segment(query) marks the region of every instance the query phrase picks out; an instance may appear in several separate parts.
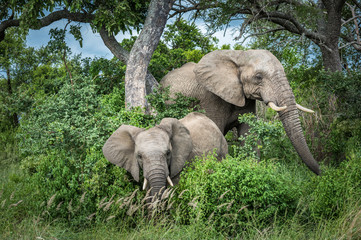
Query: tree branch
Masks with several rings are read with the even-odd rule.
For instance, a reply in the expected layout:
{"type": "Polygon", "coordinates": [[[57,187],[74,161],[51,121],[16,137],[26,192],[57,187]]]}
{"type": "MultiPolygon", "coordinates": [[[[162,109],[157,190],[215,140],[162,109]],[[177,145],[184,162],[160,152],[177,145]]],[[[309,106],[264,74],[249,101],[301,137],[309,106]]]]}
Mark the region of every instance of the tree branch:
{"type": "Polygon", "coordinates": [[[179,14],[182,14],[193,11],[197,11],[204,10],[217,7],[218,5],[217,3],[213,4],[205,5],[200,5],[199,3],[195,3],[193,2],[191,6],[186,7],[182,7],[184,6],[178,4],[174,4],[174,6],[180,7],[178,8],[172,7],[171,11],[173,11],[173,13],[169,15],[168,19],[169,18],[171,18],[179,14]]]}
{"type": "Polygon", "coordinates": [[[99,32],[102,39],[104,43],[113,54],[116,57],[120,60],[125,64],[127,64],[129,57],[129,52],[123,48],[115,38],[113,34],[111,34],[103,27],[102,27],[99,32]]]}
{"type": "MultiPolygon", "coordinates": [[[[87,23],[89,23],[95,18],[93,14],[76,12],[76,13],[69,12],[67,9],[63,9],[65,10],[61,10],[53,12],[43,18],[37,19],[37,24],[33,25],[35,26],[30,27],[30,29],[37,30],[47,26],[59,20],[63,19],[67,19],[73,21],[87,23]]],[[[20,26],[21,22],[20,19],[9,19],[0,23],[0,42],[4,39],[5,35],[5,31],[7,28],[20,26]]]]}
{"type": "Polygon", "coordinates": [[[341,25],[342,26],[343,26],[348,23],[352,21],[354,21],[358,18],[361,18],[361,15],[356,15],[358,16],[355,16],[345,21],[344,19],[341,25]]]}
{"type": "Polygon", "coordinates": [[[310,31],[302,26],[293,16],[280,12],[267,12],[263,11],[259,16],[258,18],[260,19],[264,19],[268,21],[272,22],[282,27],[286,30],[292,33],[300,35],[304,34],[307,37],[316,43],[325,42],[325,38],[322,34],[311,31],[310,31]]]}
{"type": "MultiPolygon", "coordinates": [[[[119,43],[115,38],[113,34],[111,34],[103,27],[102,27],[99,32],[102,39],[104,43],[107,47],[112,53],[112,54],[126,65],[129,59],[129,57],[130,53],[122,47],[119,43]]],[[[148,71],[147,70],[146,81],[146,91],[147,95],[153,92],[153,88],[159,85],[157,81],[152,74],[148,71]]]]}
{"type": "Polygon", "coordinates": [[[355,6],[360,9],[361,9],[361,3],[357,0],[352,0],[352,3],[356,5],[355,6]]]}
{"type": "Polygon", "coordinates": [[[352,45],[356,50],[361,51],[361,45],[360,43],[356,41],[351,41],[353,42],[349,42],[339,47],[339,49],[345,48],[346,47],[352,45]]]}
{"type": "Polygon", "coordinates": [[[351,4],[346,3],[349,8],[350,8],[352,14],[353,22],[354,20],[355,29],[356,39],[357,39],[356,41],[358,45],[361,45],[361,43],[359,29],[357,21],[357,17],[361,17],[360,16],[356,16],[355,9],[356,8],[350,5],[351,4]]]}
{"type": "MultiPolygon", "coordinates": [[[[259,36],[264,35],[270,33],[274,33],[276,32],[285,30],[285,28],[281,27],[280,28],[276,28],[267,30],[262,32],[250,34],[251,35],[246,36],[242,42],[242,43],[246,41],[245,40],[249,38],[250,37],[259,36]]],[[[240,39],[241,36],[240,36],[236,38],[236,40],[240,39]]]]}

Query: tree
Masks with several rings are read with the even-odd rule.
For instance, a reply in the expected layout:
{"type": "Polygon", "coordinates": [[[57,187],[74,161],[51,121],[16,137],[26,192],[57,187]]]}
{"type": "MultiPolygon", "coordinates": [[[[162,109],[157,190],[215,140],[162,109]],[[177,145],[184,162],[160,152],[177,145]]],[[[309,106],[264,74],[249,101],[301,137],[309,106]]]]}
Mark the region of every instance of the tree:
{"type": "Polygon", "coordinates": [[[166,24],[168,15],[174,0],[152,0],[149,6],[147,17],[145,21],[144,26],[140,34],[132,48],[130,54],[127,64],[127,68],[125,78],[125,96],[128,107],[147,106],[146,99],[146,80],[147,70],[151,57],[157,46],[166,24]]]}
{"type": "Polygon", "coordinates": [[[180,5],[175,4],[174,11],[180,14],[189,11],[195,11],[195,17],[201,14],[211,29],[218,29],[228,25],[232,22],[237,20],[242,22],[238,39],[242,37],[256,36],[260,35],[273,33],[281,31],[286,31],[300,37],[305,37],[309,39],[320,48],[324,66],[327,70],[334,71],[342,71],[342,64],[339,50],[346,47],[352,47],[359,53],[361,53],[361,45],[359,27],[361,23],[361,4],[356,0],[329,0],[307,1],[283,0],[254,0],[250,1],[228,0],[217,0],[205,1],[207,0],[191,1],[189,0],[180,5]]]}
{"type": "MultiPolygon", "coordinates": [[[[136,101],[129,96],[136,98],[143,99],[145,95],[144,89],[148,89],[148,93],[157,84],[156,80],[147,71],[146,67],[153,52],[158,43],[161,34],[164,28],[173,0],[157,0],[147,1],[139,0],[125,1],[121,0],[101,1],[92,1],[88,0],[84,1],[77,0],[73,1],[41,1],[32,0],[28,1],[15,1],[5,2],[0,5],[1,12],[0,17],[1,21],[0,26],[0,42],[4,39],[6,34],[6,30],[12,27],[19,27],[24,30],[33,29],[39,29],[59,20],[64,19],[75,22],[88,23],[92,26],[93,30],[99,32],[105,44],[115,56],[125,63],[129,61],[137,66],[131,66],[126,77],[126,82],[131,85],[136,80],[135,86],[128,86],[126,90],[130,107],[138,105],[145,107],[145,100],[136,101]],[[142,25],[144,30],[141,32],[134,50],[130,53],[124,50],[115,39],[114,35],[121,31],[131,31],[135,29],[139,31],[142,25]],[[144,81],[147,81],[148,88],[142,86],[144,81]],[[141,61],[143,54],[145,59],[141,61]],[[151,46],[149,49],[145,46],[151,46]]],[[[79,36],[81,30],[73,28],[73,34],[77,39],[82,40],[79,36]]]]}
{"type": "Polygon", "coordinates": [[[4,131],[12,127],[17,127],[19,124],[19,117],[23,114],[27,113],[29,108],[36,99],[40,99],[45,95],[55,93],[59,83],[54,77],[60,78],[65,76],[65,70],[63,71],[61,63],[61,57],[57,57],[48,47],[43,47],[39,49],[35,49],[30,47],[26,47],[25,42],[25,35],[19,32],[18,29],[9,29],[8,33],[0,44],[0,116],[1,122],[0,131],[4,131]]]}
{"type": "Polygon", "coordinates": [[[12,103],[14,88],[13,78],[11,70],[12,65],[14,64],[13,60],[17,57],[24,48],[23,37],[15,34],[11,37],[9,36],[0,43],[0,53],[1,51],[0,60],[0,69],[2,73],[1,80],[0,97],[2,100],[1,114],[2,122],[4,121],[8,122],[15,127],[18,126],[18,117],[17,112],[13,110],[12,103]]]}

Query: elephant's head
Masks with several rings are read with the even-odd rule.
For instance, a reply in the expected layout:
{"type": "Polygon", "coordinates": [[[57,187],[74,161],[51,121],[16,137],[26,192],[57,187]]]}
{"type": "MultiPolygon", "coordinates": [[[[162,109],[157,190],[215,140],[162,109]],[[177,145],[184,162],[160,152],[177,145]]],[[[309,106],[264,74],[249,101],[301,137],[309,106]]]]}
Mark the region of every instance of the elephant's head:
{"type": "Polygon", "coordinates": [[[306,143],[302,130],[297,108],[306,111],[309,110],[297,104],[282,65],[279,61],[273,54],[266,50],[250,50],[246,51],[236,50],[218,50],[210,53],[204,56],[196,66],[194,70],[198,82],[208,90],[230,103],[240,107],[244,107],[247,99],[261,100],[278,112],[287,134],[296,150],[305,164],[316,174],[320,174],[320,169],[318,164],[313,157],[306,143]]]}
{"type": "Polygon", "coordinates": [[[123,125],[116,130],[106,142],[103,148],[103,153],[107,160],[116,165],[126,169],[138,183],[140,176],[140,170],[142,167],[144,179],[143,189],[146,189],[148,185],[152,188],[151,195],[153,196],[168,184],[173,185],[171,179],[178,175],[182,169],[192,150],[193,146],[189,131],[183,124],[176,119],[170,118],[164,118],[158,126],[146,130],[132,126],[127,125],[123,125]]]}

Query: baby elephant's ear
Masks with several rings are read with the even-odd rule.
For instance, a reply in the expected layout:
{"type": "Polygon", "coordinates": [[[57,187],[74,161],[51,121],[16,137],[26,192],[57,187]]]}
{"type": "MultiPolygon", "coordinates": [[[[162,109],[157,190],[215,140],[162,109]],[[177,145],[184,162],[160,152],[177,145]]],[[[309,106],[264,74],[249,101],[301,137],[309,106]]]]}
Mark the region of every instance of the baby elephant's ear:
{"type": "Polygon", "coordinates": [[[108,139],[103,147],[103,153],[106,159],[112,163],[127,170],[133,177],[138,183],[139,180],[139,166],[135,157],[134,156],[135,143],[134,139],[137,134],[143,130],[143,129],[128,125],[123,125],[117,129],[108,139]]]}
{"type": "Polygon", "coordinates": [[[170,177],[172,178],[179,174],[183,168],[185,163],[188,159],[193,148],[192,140],[188,129],[178,120],[174,118],[164,118],[159,125],[163,128],[166,129],[170,136],[172,148],[170,168],[170,177]]]}

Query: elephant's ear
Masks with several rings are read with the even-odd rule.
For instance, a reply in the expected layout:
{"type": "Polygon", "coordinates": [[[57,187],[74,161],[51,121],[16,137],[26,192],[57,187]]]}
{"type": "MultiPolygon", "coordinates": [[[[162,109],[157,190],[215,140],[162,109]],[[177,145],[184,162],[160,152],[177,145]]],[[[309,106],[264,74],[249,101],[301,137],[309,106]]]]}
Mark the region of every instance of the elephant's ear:
{"type": "Polygon", "coordinates": [[[188,159],[193,148],[193,143],[189,131],[181,122],[174,118],[164,118],[158,126],[167,131],[170,137],[171,141],[172,148],[170,168],[170,177],[172,178],[179,174],[183,168],[185,163],[188,159]]]}
{"type": "Polygon", "coordinates": [[[112,163],[127,170],[133,177],[138,183],[139,180],[139,166],[134,154],[135,145],[134,138],[139,132],[143,131],[143,129],[128,125],[122,125],[110,136],[103,147],[103,153],[106,159],[112,163]]]}
{"type": "Polygon", "coordinates": [[[237,106],[242,107],[245,105],[245,98],[242,85],[240,81],[240,63],[239,59],[243,57],[241,56],[244,51],[236,50],[219,50],[209,53],[204,56],[194,68],[194,72],[198,83],[203,86],[209,91],[215,94],[220,97],[224,100],[237,106]]]}

